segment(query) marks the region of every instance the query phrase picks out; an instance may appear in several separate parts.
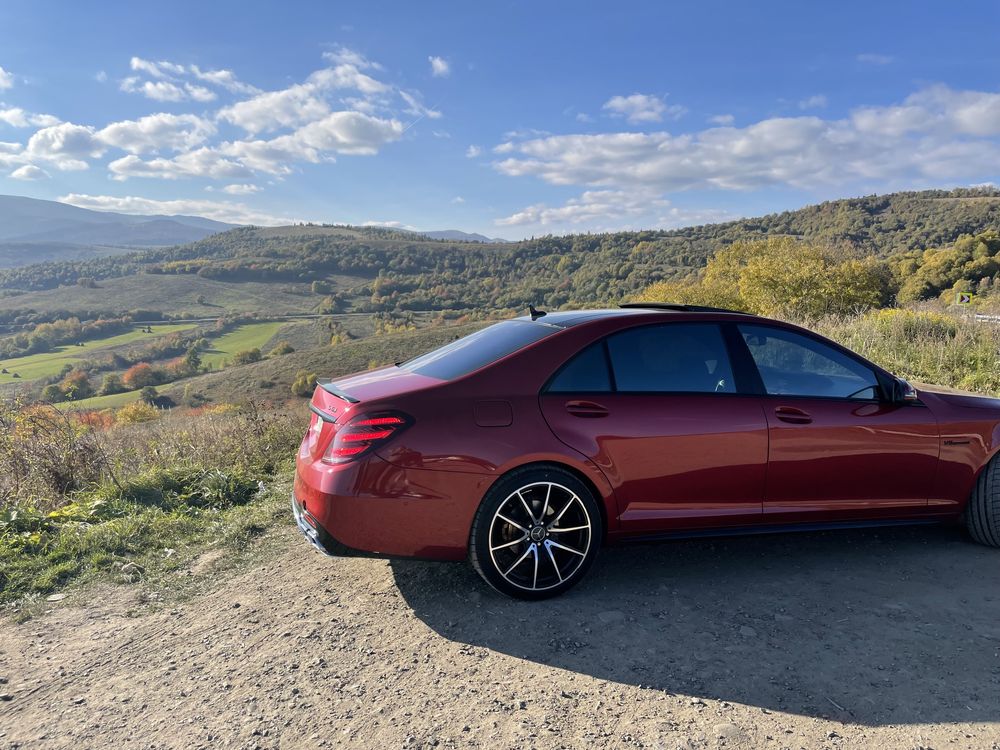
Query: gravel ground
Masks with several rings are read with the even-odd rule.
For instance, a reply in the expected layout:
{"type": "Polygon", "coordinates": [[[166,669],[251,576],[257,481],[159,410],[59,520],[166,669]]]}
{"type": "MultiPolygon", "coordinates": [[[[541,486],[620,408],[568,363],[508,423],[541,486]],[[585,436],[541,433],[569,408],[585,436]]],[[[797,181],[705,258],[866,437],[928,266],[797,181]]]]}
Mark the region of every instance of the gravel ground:
{"type": "Polygon", "coordinates": [[[1000,748],[1000,552],[972,545],[957,528],[916,528],[681,542],[605,550],[585,584],[559,599],[541,603],[512,602],[490,591],[466,565],[321,558],[289,529],[278,533],[279,553],[249,569],[213,580],[213,589],[183,603],[142,605],[138,588],[103,589],[86,603],[60,606],[24,624],[0,624],[0,748],[439,748],[624,747],[647,748],[1000,748]]]}

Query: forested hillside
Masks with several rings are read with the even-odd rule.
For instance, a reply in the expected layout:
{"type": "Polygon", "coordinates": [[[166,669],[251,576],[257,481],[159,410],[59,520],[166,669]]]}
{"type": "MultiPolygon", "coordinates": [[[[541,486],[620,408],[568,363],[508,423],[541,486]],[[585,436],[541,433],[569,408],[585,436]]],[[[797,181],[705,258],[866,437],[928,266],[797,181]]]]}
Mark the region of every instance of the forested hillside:
{"type": "MultiPolygon", "coordinates": [[[[71,287],[122,277],[138,277],[144,286],[155,287],[165,276],[231,284],[283,284],[286,291],[306,292],[303,311],[505,310],[522,308],[528,304],[556,306],[618,302],[657,281],[683,279],[702,267],[714,252],[735,242],[784,235],[853,255],[882,259],[906,257],[906,264],[889,263],[909,275],[919,274],[925,250],[948,248],[960,238],[1000,228],[1000,190],[968,189],[951,191],[923,191],[834,201],[759,218],[667,231],[648,231],[539,237],[516,243],[491,244],[439,240],[386,229],[307,225],[273,228],[239,228],[179,247],[76,262],[43,264],[0,272],[1,311],[30,310],[36,295],[18,293],[57,288],[65,310],[73,310],[77,295],[93,310],[93,299],[71,287]]],[[[962,264],[948,261],[947,272],[906,292],[912,298],[936,294],[964,276],[962,264]]],[[[994,244],[987,242],[986,256],[969,273],[992,277],[994,244]]],[[[106,314],[128,312],[109,299],[106,314]]]]}

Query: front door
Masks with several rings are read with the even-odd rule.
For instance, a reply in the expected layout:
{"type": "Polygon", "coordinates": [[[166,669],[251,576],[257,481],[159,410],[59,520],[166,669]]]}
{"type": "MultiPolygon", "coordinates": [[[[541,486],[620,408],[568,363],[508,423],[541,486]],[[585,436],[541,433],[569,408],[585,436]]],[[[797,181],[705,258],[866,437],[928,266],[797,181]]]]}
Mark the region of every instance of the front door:
{"type": "Polygon", "coordinates": [[[766,394],[762,402],[769,427],[770,446],[764,509],[768,521],[861,520],[911,514],[915,508],[926,507],[936,470],[939,446],[938,426],[930,410],[918,404],[901,404],[885,401],[876,374],[867,364],[818,339],[776,326],[739,324],[738,329],[757,368],[766,394]]]}
{"type": "Polygon", "coordinates": [[[617,333],[581,352],[558,373],[540,399],[544,416],[557,437],[601,467],[615,488],[623,532],[650,532],[753,523],[761,519],[767,456],[767,424],[759,396],[739,394],[720,327],[713,323],[670,323],[640,326],[617,333]]]}

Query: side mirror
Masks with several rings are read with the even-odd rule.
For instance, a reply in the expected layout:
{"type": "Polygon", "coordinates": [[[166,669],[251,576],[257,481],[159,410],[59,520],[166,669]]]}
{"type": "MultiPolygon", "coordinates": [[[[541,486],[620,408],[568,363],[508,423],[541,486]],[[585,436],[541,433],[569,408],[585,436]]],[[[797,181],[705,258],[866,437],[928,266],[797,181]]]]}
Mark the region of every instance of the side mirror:
{"type": "Polygon", "coordinates": [[[906,381],[902,379],[896,379],[895,384],[893,401],[896,403],[911,403],[919,400],[919,395],[916,389],[906,381]]]}

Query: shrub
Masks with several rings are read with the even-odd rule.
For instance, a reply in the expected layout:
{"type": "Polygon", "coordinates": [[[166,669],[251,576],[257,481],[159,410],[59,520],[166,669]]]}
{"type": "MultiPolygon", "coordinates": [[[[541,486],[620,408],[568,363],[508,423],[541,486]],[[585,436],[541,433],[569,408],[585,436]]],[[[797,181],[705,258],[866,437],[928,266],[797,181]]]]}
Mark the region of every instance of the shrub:
{"type": "Polygon", "coordinates": [[[58,387],[62,390],[68,400],[78,400],[88,398],[94,394],[94,390],[92,385],[86,372],[78,369],[72,369],[64,378],[58,387]]]}
{"type": "Polygon", "coordinates": [[[146,386],[139,391],[139,398],[141,402],[152,405],[156,402],[158,395],[156,388],[152,386],[146,386]]]}
{"type": "Polygon", "coordinates": [[[288,354],[294,352],[295,350],[289,342],[285,341],[278,341],[275,345],[269,352],[269,356],[279,356],[288,354]]]}
{"type": "Polygon", "coordinates": [[[153,406],[143,401],[137,401],[123,407],[116,412],[115,417],[116,423],[122,425],[139,424],[153,421],[159,419],[161,415],[160,410],[153,406]]]}
{"type": "Polygon", "coordinates": [[[41,394],[41,399],[46,402],[52,404],[61,402],[65,400],[65,395],[60,387],[55,384],[48,384],[43,390],[41,394]]]}
{"type": "Polygon", "coordinates": [[[318,376],[316,373],[311,373],[305,370],[300,370],[291,386],[291,391],[293,395],[303,397],[311,396],[315,389],[318,376]]]}
{"type": "Polygon", "coordinates": [[[112,395],[125,392],[127,390],[124,384],[121,376],[115,373],[109,373],[104,376],[99,395],[112,395]]]}
{"type": "Polygon", "coordinates": [[[262,354],[259,348],[255,348],[238,352],[233,355],[233,363],[237,365],[244,365],[260,361],[262,358],[262,354]]]}
{"type": "Polygon", "coordinates": [[[156,369],[148,363],[144,362],[140,362],[128,369],[122,376],[122,380],[128,390],[134,390],[149,386],[157,385],[161,379],[156,369]]]}

